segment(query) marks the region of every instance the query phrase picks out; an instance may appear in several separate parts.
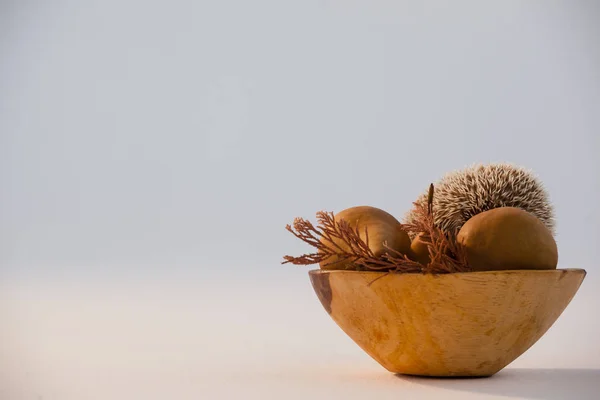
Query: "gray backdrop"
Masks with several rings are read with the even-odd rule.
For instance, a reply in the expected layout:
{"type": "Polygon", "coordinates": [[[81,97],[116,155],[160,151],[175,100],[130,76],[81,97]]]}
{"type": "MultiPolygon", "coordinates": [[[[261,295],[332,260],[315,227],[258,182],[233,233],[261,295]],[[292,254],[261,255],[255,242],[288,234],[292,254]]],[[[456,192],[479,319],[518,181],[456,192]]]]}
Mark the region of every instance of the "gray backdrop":
{"type": "MultiPolygon", "coordinates": [[[[293,323],[278,314],[276,322],[264,307],[281,300],[320,318],[306,331],[339,333],[321,312],[308,283],[306,268],[279,264],[284,253],[297,255],[310,249],[283,229],[296,216],[312,218],[317,210],[335,211],[361,204],[382,207],[400,218],[422,190],[446,172],[477,162],[507,161],[532,168],[546,185],[556,209],[560,267],[587,268],[589,275],[553,341],[546,349],[548,360],[574,354],[600,353],[595,337],[600,333],[597,321],[585,313],[597,313],[600,229],[600,26],[600,3],[592,1],[413,2],[397,1],[113,1],[2,2],[0,9],[0,281],[9,293],[3,307],[5,315],[25,309],[33,292],[48,305],[54,289],[78,287],[68,304],[78,303],[89,286],[99,290],[99,305],[109,286],[127,292],[153,281],[155,297],[169,288],[214,294],[192,312],[217,326],[224,326],[223,316],[210,319],[207,304],[236,304],[246,316],[260,311],[247,306],[248,299],[263,296],[264,323],[274,328],[293,323]],[[570,350],[552,354],[577,332],[579,339],[570,350]]],[[[27,328],[24,321],[3,329],[17,337],[27,328]]],[[[231,324],[250,326],[259,317],[231,324]]],[[[12,361],[19,365],[21,353],[14,349],[12,361]]],[[[283,341],[280,349],[294,348],[292,343],[283,341]]],[[[53,359],[44,352],[39,359],[53,359]]]]}

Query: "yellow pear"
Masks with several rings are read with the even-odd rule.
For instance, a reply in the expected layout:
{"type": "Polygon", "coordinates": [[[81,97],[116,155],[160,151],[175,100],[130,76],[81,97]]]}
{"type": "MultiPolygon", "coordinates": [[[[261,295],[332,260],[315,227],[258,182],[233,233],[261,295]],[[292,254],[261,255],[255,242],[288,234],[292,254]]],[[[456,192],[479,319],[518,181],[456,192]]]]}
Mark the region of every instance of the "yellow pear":
{"type": "MultiPolygon", "coordinates": [[[[375,257],[379,257],[388,252],[384,245],[387,241],[387,246],[392,249],[403,254],[409,254],[411,242],[407,232],[403,230],[399,221],[393,216],[385,211],[378,208],[367,206],[358,206],[343,210],[334,216],[336,221],[345,220],[352,229],[358,229],[359,234],[361,239],[366,242],[365,228],[367,228],[369,249],[373,252],[375,257]]],[[[331,270],[347,269],[350,265],[352,261],[341,258],[336,255],[333,255],[320,262],[320,269],[331,270]]],[[[334,238],[334,243],[346,251],[350,251],[349,246],[341,240],[334,238]]],[[[340,250],[335,246],[321,238],[321,242],[329,248],[336,252],[340,250]]]]}
{"type": "Polygon", "coordinates": [[[427,233],[419,233],[413,240],[411,244],[411,253],[410,258],[424,265],[429,264],[430,260],[429,247],[425,244],[424,240],[427,236],[426,237],[427,233]]]}
{"type": "Polygon", "coordinates": [[[477,214],[468,220],[462,227],[457,236],[457,241],[465,247],[468,263],[473,271],[498,270],[514,270],[531,269],[535,270],[556,269],[558,261],[558,254],[557,245],[551,232],[541,220],[532,214],[521,209],[512,207],[501,207],[477,214]]]}

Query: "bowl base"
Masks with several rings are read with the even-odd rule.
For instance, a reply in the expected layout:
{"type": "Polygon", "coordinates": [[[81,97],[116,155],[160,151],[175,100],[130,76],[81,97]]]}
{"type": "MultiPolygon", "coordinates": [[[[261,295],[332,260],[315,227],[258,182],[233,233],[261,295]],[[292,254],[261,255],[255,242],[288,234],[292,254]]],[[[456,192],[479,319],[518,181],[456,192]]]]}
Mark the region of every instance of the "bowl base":
{"type": "Polygon", "coordinates": [[[393,373],[399,377],[412,377],[426,379],[438,379],[455,380],[482,379],[489,378],[495,375],[497,373],[483,375],[479,374],[467,375],[463,375],[459,374],[455,375],[435,375],[421,374],[399,373],[393,373]]]}

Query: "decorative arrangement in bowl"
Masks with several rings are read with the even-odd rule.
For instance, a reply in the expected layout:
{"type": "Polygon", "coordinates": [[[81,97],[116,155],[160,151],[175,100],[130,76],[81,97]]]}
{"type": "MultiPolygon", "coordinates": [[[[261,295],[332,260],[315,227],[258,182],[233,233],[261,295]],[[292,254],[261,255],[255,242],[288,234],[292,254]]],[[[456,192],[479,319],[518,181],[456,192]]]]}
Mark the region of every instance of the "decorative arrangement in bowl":
{"type": "Polygon", "coordinates": [[[530,348],[552,326],[574,297],[586,274],[584,269],[558,269],[558,251],[554,236],[554,212],[544,188],[532,172],[507,164],[491,164],[474,166],[448,174],[416,200],[402,223],[389,213],[375,207],[361,206],[347,209],[335,215],[329,212],[317,212],[317,226],[299,217],[286,229],[315,248],[316,252],[295,257],[285,255],[284,263],[303,265],[319,264],[319,269],[309,271],[311,283],[322,305],[339,327],[361,348],[386,369],[395,373],[426,376],[465,377],[491,376],[501,370],[530,348]]]}

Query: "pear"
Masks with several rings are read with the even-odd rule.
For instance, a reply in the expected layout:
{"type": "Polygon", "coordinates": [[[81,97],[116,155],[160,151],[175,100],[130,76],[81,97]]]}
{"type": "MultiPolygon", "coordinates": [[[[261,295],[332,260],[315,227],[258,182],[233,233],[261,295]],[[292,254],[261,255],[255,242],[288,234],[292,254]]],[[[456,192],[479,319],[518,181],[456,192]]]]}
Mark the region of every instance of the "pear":
{"type": "Polygon", "coordinates": [[[411,253],[409,256],[411,259],[425,265],[429,264],[430,260],[429,247],[425,244],[424,240],[427,236],[427,234],[422,232],[417,235],[413,240],[411,244],[411,253]]]}
{"type": "Polygon", "coordinates": [[[500,207],[477,214],[469,219],[462,227],[457,236],[457,241],[465,247],[468,264],[473,271],[500,270],[545,270],[556,269],[558,261],[558,253],[557,246],[552,233],[544,222],[532,214],[519,208],[511,207],[500,207]]]}
{"type": "MultiPolygon", "coordinates": [[[[402,225],[395,217],[383,210],[369,206],[359,206],[346,209],[336,214],[334,217],[336,221],[345,220],[352,229],[358,229],[359,235],[362,240],[366,242],[365,228],[367,228],[369,249],[373,252],[375,257],[380,257],[389,251],[384,245],[386,242],[388,247],[402,254],[410,254],[410,250],[411,242],[407,232],[402,229],[402,225]]],[[[320,262],[320,268],[326,270],[348,269],[352,261],[341,258],[336,255],[333,255],[320,262]]],[[[348,244],[334,237],[334,243],[346,251],[350,250],[348,244]]],[[[322,243],[335,252],[339,251],[336,246],[322,239],[322,243]]]]}

